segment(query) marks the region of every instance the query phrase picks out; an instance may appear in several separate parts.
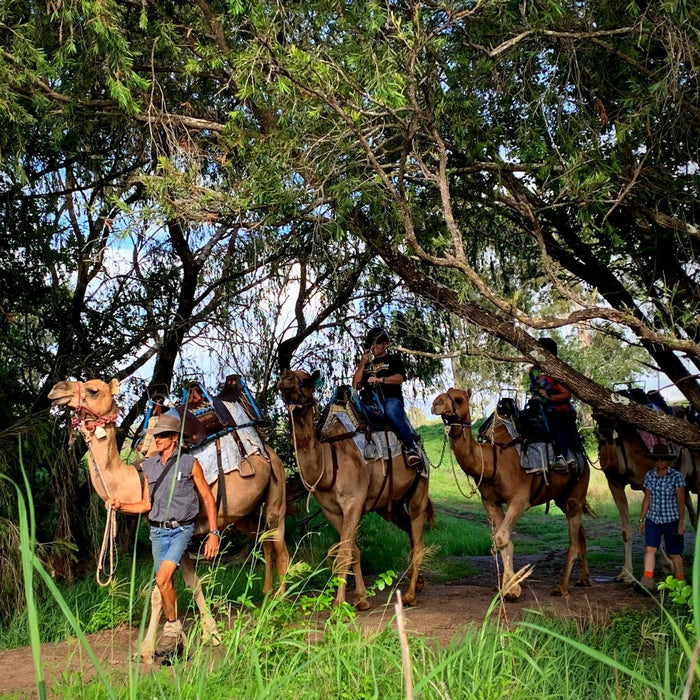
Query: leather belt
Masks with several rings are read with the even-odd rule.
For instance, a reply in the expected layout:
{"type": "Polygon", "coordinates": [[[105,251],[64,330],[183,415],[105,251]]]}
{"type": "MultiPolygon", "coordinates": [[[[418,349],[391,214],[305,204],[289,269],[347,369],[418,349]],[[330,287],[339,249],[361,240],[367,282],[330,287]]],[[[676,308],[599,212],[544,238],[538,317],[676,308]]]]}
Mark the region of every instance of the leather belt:
{"type": "Polygon", "coordinates": [[[162,528],[167,529],[174,529],[188,525],[194,523],[196,519],[192,519],[184,521],[179,521],[174,519],[170,519],[165,521],[157,521],[149,520],[149,524],[154,527],[162,528]]]}

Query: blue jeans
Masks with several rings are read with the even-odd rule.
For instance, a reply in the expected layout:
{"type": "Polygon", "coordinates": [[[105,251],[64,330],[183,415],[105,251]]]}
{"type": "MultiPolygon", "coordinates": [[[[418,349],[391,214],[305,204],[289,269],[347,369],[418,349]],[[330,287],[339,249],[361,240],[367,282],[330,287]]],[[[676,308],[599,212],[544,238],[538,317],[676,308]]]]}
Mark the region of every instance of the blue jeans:
{"type": "Polygon", "coordinates": [[[193,537],[195,524],[191,523],[175,528],[169,529],[151,526],[150,529],[150,538],[152,546],[152,553],[155,565],[155,572],[157,573],[163,561],[169,561],[179,565],[182,557],[193,537]]]}
{"type": "Polygon", "coordinates": [[[363,404],[366,414],[380,425],[384,420],[397,435],[400,441],[410,450],[417,450],[413,429],[409,422],[405,412],[403,401],[399,398],[391,397],[380,400],[380,407],[368,407],[363,404]]]}
{"type": "Polygon", "coordinates": [[[568,459],[570,451],[572,457],[578,441],[575,435],[575,416],[569,412],[563,411],[546,411],[545,414],[549,427],[551,438],[555,445],[556,454],[568,459]]]}

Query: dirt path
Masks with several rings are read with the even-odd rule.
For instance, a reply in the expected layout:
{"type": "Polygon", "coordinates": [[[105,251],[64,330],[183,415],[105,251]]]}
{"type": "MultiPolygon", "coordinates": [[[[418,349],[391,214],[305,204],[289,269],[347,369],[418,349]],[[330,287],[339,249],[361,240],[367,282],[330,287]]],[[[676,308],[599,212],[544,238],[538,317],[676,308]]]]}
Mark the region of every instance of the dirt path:
{"type": "MultiPolygon", "coordinates": [[[[647,597],[634,592],[632,586],[614,583],[612,577],[598,578],[590,588],[572,588],[569,598],[551,597],[550,592],[561,571],[561,561],[551,553],[535,556],[519,556],[517,562],[519,567],[531,562],[535,567],[532,575],[523,583],[523,595],[518,602],[499,605],[493,614],[508,624],[520,620],[528,610],[536,610],[551,615],[582,617],[604,625],[610,612],[627,608],[650,608],[654,603],[647,597]]],[[[418,607],[405,610],[409,633],[431,637],[444,646],[462,629],[470,625],[481,624],[494,597],[496,576],[493,557],[468,557],[469,562],[475,565],[480,573],[456,583],[435,585],[428,580],[420,595],[418,607]]],[[[0,653],[0,695],[21,698],[35,698],[36,691],[31,650],[27,647],[0,653]]],[[[83,672],[88,679],[95,675],[91,662],[76,639],[42,646],[42,663],[49,691],[65,672],[83,672]]],[[[136,644],[137,629],[122,628],[90,635],[89,641],[106,673],[126,674],[129,664],[128,659],[136,644]]],[[[357,617],[368,631],[377,630],[392,621],[394,600],[387,602],[388,595],[386,591],[372,601],[373,609],[357,617]]]]}

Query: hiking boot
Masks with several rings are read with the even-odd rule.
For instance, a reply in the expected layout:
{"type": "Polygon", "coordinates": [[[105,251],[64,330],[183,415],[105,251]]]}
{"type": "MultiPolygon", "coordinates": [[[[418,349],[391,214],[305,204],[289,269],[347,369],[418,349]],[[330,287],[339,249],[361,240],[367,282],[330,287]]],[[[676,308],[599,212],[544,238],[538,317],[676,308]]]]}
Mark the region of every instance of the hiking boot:
{"type": "Polygon", "coordinates": [[[184,646],[185,636],[183,632],[181,622],[178,620],[174,621],[167,621],[163,628],[163,632],[160,638],[155,652],[156,656],[165,656],[170,655],[176,652],[184,646]]]}
{"type": "Polygon", "coordinates": [[[416,468],[423,464],[423,460],[417,450],[406,450],[405,457],[407,465],[412,468],[416,468]]]}
{"type": "Polygon", "coordinates": [[[650,592],[654,593],[657,589],[655,581],[652,577],[646,576],[642,576],[639,582],[640,587],[650,592]]]}

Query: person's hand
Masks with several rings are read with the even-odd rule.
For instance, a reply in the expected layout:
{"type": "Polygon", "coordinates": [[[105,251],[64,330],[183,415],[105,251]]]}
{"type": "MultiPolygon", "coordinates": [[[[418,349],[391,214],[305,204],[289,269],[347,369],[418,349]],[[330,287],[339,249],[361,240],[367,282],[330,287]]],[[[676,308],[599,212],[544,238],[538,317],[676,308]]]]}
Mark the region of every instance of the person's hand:
{"type": "Polygon", "coordinates": [[[204,554],[205,558],[210,559],[214,558],[218,554],[220,543],[220,539],[219,535],[213,533],[209,533],[205,542],[204,550],[204,554]]]}
{"type": "Polygon", "coordinates": [[[361,355],[360,362],[360,364],[364,366],[365,365],[371,360],[373,356],[371,352],[366,352],[361,355]]]}
{"type": "Polygon", "coordinates": [[[684,535],[685,531],[684,521],[680,520],[679,521],[679,522],[677,534],[680,535],[684,535]]]}
{"type": "Polygon", "coordinates": [[[380,378],[375,376],[370,376],[367,381],[369,385],[377,384],[381,384],[382,382],[380,378]]]}
{"type": "Polygon", "coordinates": [[[117,498],[112,498],[105,501],[105,505],[106,509],[112,508],[113,510],[118,511],[121,507],[121,501],[117,498]]]}
{"type": "Polygon", "coordinates": [[[645,533],[645,521],[644,519],[640,519],[639,524],[639,531],[641,535],[644,535],[645,533]]]}

